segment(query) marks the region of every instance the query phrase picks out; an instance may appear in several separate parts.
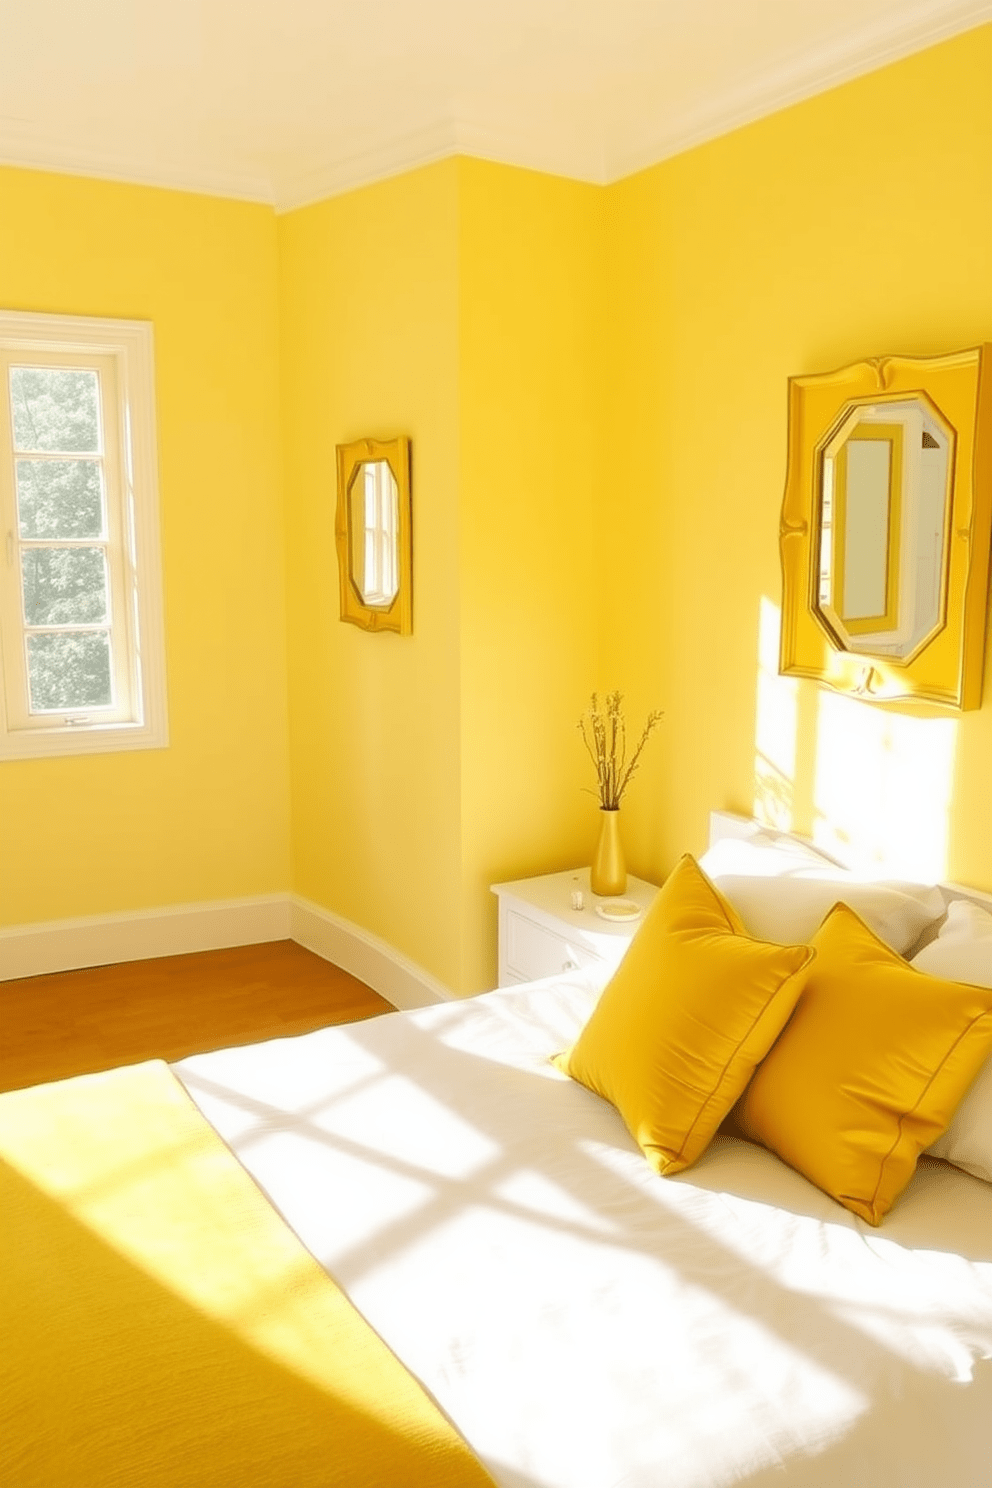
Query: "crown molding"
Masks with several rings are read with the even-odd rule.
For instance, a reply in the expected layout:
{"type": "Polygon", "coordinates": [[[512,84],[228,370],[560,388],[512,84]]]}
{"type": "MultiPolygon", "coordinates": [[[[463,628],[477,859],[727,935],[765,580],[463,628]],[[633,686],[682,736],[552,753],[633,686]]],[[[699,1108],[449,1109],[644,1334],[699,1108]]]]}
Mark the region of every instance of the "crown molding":
{"type": "Polygon", "coordinates": [[[611,138],[607,109],[603,122],[578,130],[568,116],[553,113],[526,130],[471,117],[437,118],[397,131],[356,151],[345,142],[311,153],[311,164],[286,172],[237,169],[216,161],[157,159],[130,147],[81,147],[75,140],[42,133],[23,120],[0,117],[0,164],[234,199],[270,206],[282,214],[459,154],[601,185],[609,184],[728,132],[991,21],[992,0],[922,0],[902,10],[895,21],[871,23],[833,42],[779,61],[712,100],[672,118],[647,119],[631,138],[611,138]]]}
{"type": "Polygon", "coordinates": [[[607,183],[600,138],[588,140],[585,147],[566,137],[570,132],[563,129],[557,139],[530,136],[480,121],[462,118],[454,121],[442,120],[391,136],[374,147],[355,154],[332,157],[312,169],[282,181],[274,206],[280,215],[439,161],[460,155],[602,185],[607,183]]]}
{"type": "Polygon", "coordinates": [[[262,174],[236,171],[220,166],[187,161],[150,159],[146,153],[124,149],[82,147],[74,140],[37,132],[27,122],[0,116],[0,166],[99,179],[117,183],[229,198],[270,206],[275,203],[272,181],[262,174]]]}
{"type": "Polygon", "coordinates": [[[545,134],[524,135],[477,119],[444,121],[388,139],[373,149],[343,159],[339,157],[282,183],[276,199],[276,210],[285,213],[456,154],[601,185],[613,183],[689,149],[963,33],[992,20],[992,0],[924,0],[899,16],[898,25],[868,25],[812,52],[803,51],[750,78],[720,99],[658,126],[642,129],[639,141],[609,148],[608,127],[597,131],[599,138],[578,139],[563,129],[552,139],[545,134]]]}
{"type": "Polygon", "coordinates": [[[459,153],[456,126],[449,120],[435,120],[391,135],[360,151],[332,152],[309,168],[288,174],[278,182],[274,203],[277,214],[292,211],[422,167],[459,153]]]}
{"type": "Polygon", "coordinates": [[[898,26],[877,24],[864,27],[812,52],[800,53],[756,74],[713,104],[704,105],[657,131],[644,130],[638,144],[617,149],[608,157],[608,180],[614,182],[727,133],[992,21],[992,0],[925,0],[900,17],[898,26]]]}
{"type": "Polygon", "coordinates": [[[581,135],[568,120],[563,128],[526,134],[493,127],[484,121],[462,120],[457,127],[460,153],[472,157],[598,185],[607,185],[610,179],[604,146],[605,131],[601,122],[581,135]]]}

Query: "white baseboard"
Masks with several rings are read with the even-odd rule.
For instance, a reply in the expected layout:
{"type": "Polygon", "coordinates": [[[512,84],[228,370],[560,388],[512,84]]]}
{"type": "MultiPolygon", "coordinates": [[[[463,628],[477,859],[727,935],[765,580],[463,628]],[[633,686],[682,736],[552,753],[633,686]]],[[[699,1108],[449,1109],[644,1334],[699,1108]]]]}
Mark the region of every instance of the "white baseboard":
{"type": "Polygon", "coordinates": [[[173,906],[0,928],[0,982],[8,980],[134,960],[141,960],[290,938],[361,979],[398,1008],[408,1009],[450,999],[454,995],[430,974],[363,928],[298,896],[280,894],[235,900],[173,906]]]}
{"type": "Polygon", "coordinates": [[[0,981],[133,960],[146,959],[290,938],[290,895],[284,894],[233,900],[180,905],[0,928],[0,981]]]}
{"type": "Polygon", "coordinates": [[[354,923],[299,896],[291,896],[291,936],[295,941],[357,977],[402,1011],[453,999],[454,993],[417,964],[402,955],[384,941],[354,923]]]}

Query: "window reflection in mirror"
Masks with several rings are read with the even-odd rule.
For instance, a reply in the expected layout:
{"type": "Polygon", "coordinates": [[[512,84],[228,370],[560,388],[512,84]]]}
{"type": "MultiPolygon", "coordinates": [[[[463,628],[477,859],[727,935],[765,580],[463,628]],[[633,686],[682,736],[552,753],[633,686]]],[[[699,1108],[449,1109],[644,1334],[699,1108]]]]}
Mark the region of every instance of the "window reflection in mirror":
{"type": "Polygon", "coordinates": [[[399,585],[399,494],[397,484],[387,460],[364,461],[356,467],[349,489],[349,513],[351,577],[363,604],[374,607],[388,607],[396,597],[399,585]]]}
{"type": "Polygon", "coordinates": [[[954,432],[923,395],[885,402],[848,404],[821,446],[818,525],[817,609],[839,645],[852,653],[906,659],[945,623],[946,574],[954,432]]]}
{"type": "Polygon", "coordinates": [[[784,591],[779,666],[782,675],[810,679],[874,703],[978,709],[982,698],[992,523],[992,344],[930,357],[877,356],[823,373],[806,373],[789,378],[787,470],[779,529],[784,591]]]}
{"type": "Polygon", "coordinates": [[[338,562],[340,619],[368,631],[412,635],[412,547],[411,450],[408,436],[384,440],[366,437],[337,447],[337,500],[335,534],[338,562]]]}

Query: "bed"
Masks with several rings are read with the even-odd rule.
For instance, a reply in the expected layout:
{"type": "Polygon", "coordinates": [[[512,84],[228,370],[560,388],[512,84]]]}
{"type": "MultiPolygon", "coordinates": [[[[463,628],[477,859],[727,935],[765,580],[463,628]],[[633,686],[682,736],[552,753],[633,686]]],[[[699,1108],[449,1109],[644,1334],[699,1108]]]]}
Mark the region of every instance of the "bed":
{"type": "MultiPolygon", "coordinates": [[[[601,996],[603,976],[585,972],[303,1036],[190,1058],[155,1077],[168,1080],[166,1103],[185,1106],[182,1148],[220,1138],[266,1213],[330,1277],[420,1390],[436,1417],[499,1488],[772,1488],[987,1488],[992,1404],[992,1183],[938,1156],[926,1155],[880,1227],[867,1224],[762,1146],[722,1128],[693,1167],[667,1178],[651,1170],[614,1107],[552,1066],[550,1057],[576,1041],[601,996]]],[[[117,1442],[103,1442],[103,1483],[302,1483],[299,1463],[276,1457],[253,1477],[188,1453],[157,1479],[148,1449],[115,1477],[117,1442]]],[[[455,1482],[444,1454],[364,1477],[335,1441],[308,1482],[455,1482]]],[[[941,913],[917,906],[923,962],[939,953],[941,913]]],[[[31,1444],[21,1440],[17,1483],[81,1484],[84,1476],[30,1476],[31,1444]]],[[[79,1093],[70,1124],[93,1094],[84,1082],[63,1082],[79,1093]]],[[[94,1177],[77,1192],[104,1192],[94,1177]]]]}

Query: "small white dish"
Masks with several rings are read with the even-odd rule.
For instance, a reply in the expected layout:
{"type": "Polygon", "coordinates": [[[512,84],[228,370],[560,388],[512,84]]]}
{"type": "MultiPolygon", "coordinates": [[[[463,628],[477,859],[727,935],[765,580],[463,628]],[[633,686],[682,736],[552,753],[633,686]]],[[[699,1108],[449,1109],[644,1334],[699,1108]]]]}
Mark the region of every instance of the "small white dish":
{"type": "Polygon", "coordinates": [[[624,899],[616,899],[596,904],[595,911],[599,916],[609,921],[633,921],[640,917],[644,907],[635,901],[624,899]]]}

